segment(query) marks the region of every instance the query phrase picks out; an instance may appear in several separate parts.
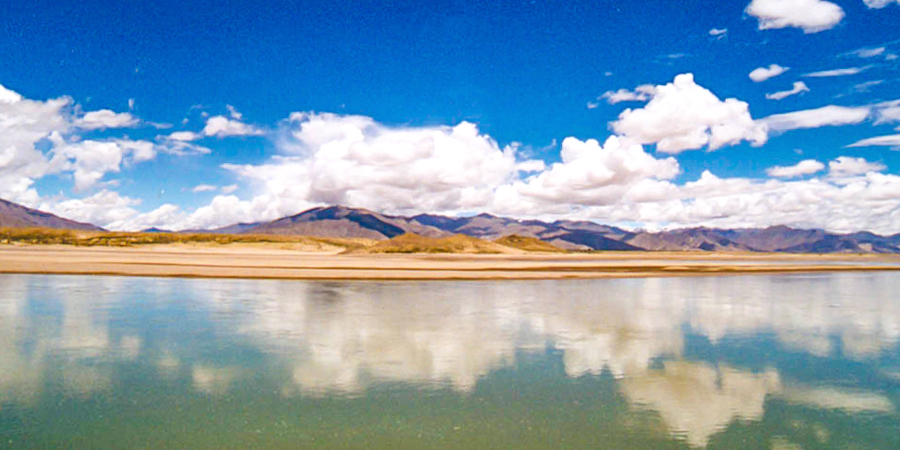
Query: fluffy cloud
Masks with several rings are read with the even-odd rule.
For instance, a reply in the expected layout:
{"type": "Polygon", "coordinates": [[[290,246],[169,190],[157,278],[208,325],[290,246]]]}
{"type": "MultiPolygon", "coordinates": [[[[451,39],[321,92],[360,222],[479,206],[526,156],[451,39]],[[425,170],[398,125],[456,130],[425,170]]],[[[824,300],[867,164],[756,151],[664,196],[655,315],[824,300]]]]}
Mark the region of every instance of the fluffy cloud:
{"type": "Polygon", "coordinates": [[[113,185],[114,181],[102,182],[106,174],[118,172],[124,167],[154,159],[158,153],[181,154],[209,152],[208,150],[188,143],[166,140],[155,142],[117,138],[101,140],[81,140],[80,132],[137,125],[140,121],[131,114],[102,110],[80,114],[81,107],[67,97],[41,101],[28,99],[0,85],[0,197],[29,206],[60,213],[64,216],[103,225],[139,214],[134,208],[139,202],[105,190],[84,199],[51,200],[43,199],[32,186],[38,179],[51,175],[71,176],[75,190],[85,190],[101,185],[113,185]]]}
{"type": "Polygon", "coordinates": [[[709,35],[716,37],[721,37],[725,35],[728,31],[728,29],[727,28],[719,29],[713,28],[708,31],[709,35]]]}
{"type": "Polygon", "coordinates": [[[158,153],[164,153],[178,155],[209,153],[209,149],[177,141],[164,141],[160,143],[155,143],[148,141],[137,141],[125,139],[112,139],[102,141],[90,140],[59,144],[51,152],[53,156],[50,162],[51,172],[72,172],[75,184],[75,189],[80,191],[91,188],[108,172],[119,172],[123,163],[130,164],[140,163],[154,159],[158,153]]]}
{"type": "Polygon", "coordinates": [[[82,129],[89,130],[115,128],[133,127],[139,123],[138,119],[129,113],[116,113],[107,109],[102,110],[87,112],[83,117],[75,121],[75,126],[82,129]]]}
{"type": "Polygon", "coordinates": [[[77,199],[71,199],[55,202],[46,202],[41,205],[40,209],[77,221],[95,224],[107,228],[112,223],[121,222],[132,218],[140,214],[134,207],[140,204],[139,200],[122,196],[115,192],[104,189],[88,197],[77,199]]]}
{"type": "Polygon", "coordinates": [[[674,153],[706,146],[712,151],[727,145],[736,145],[745,139],[758,146],[766,142],[767,136],[765,125],[753,121],[747,103],[731,98],[722,101],[707,89],[695,83],[693,74],[681,74],[671,83],[656,87],[648,104],[640,109],[626,109],[611,126],[616,133],[630,138],[642,144],[656,143],[658,151],[674,153]]]}
{"type": "Polygon", "coordinates": [[[63,170],[72,171],[76,190],[84,190],[92,187],[108,172],[118,172],[125,156],[130,154],[135,162],[145,161],[151,159],[155,156],[152,143],[146,142],[124,141],[93,141],[89,140],[61,146],[54,149],[54,157],[51,163],[63,170]]]}
{"type": "Polygon", "coordinates": [[[759,30],[793,27],[802,29],[807,34],[814,33],[830,29],[837,25],[844,17],[844,12],[840,6],[824,0],[753,0],[745,9],[746,13],[759,19],[759,30]]]}
{"type": "Polygon", "coordinates": [[[206,136],[224,137],[237,136],[246,136],[259,135],[263,134],[262,130],[234,119],[230,119],[224,116],[214,116],[209,118],[202,132],[206,136]]]}
{"type": "Polygon", "coordinates": [[[749,73],[749,77],[752,81],[757,82],[761,82],[766,80],[780,75],[784,73],[790,69],[787,67],[783,67],[776,64],[772,64],[768,67],[759,67],[755,69],[749,73]]]}
{"type": "Polygon", "coordinates": [[[847,146],[848,147],[857,147],[880,146],[886,146],[900,148],[900,134],[896,134],[863,139],[847,146]]]}
{"type": "Polygon", "coordinates": [[[886,7],[892,3],[896,3],[900,4],[900,0],[863,0],[866,5],[870,8],[880,9],[886,7]]]}
{"type": "Polygon", "coordinates": [[[608,91],[601,95],[598,99],[605,99],[610,104],[614,104],[627,101],[638,101],[643,102],[648,100],[655,93],[655,88],[650,85],[643,85],[637,87],[633,92],[626,89],[620,89],[616,91],[608,91]]]}
{"type": "Polygon", "coordinates": [[[679,172],[679,166],[675,158],[657,159],[645,152],[641,145],[613,136],[602,146],[595,140],[581,141],[570,136],[562,142],[561,162],[554,164],[544,171],[524,181],[505,186],[498,193],[495,207],[508,211],[516,211],[524,204],[537,202],[552,205],[564,204],[589,205],[606,205],[616,203],[629,194],[644,198],[652,196],[648,190],[653,187],[665,189],[670,183],[641,184],[646,181],[672,180],[679,172]]]}
{"type": "MultiPolygon", "coordinates": [[[[198,208],[189,214],[173,211],[165,220],[154,222],[152,226],[164,226],[175,230],[194,229],[206,229],[220,227],[240,223],[248,223],[272,220],[296,213],[317,205],[292,192],[282,192],[278,194],[265,193],[257,195],[249,200],[242,200],[233,195],[217,195],[208,205],[198,208]]],[[[130,223],[125,223],[122,229],[137,229],[130,223]]],[[[135,219],[150,224],[142,216],[135,219]]]]}
{"type": "Polygon", "coordinates": [[[149,212],[137,214],[126,218],[109,222],[103,227],[112,230],[144,230],[150,228],[158,228],[165,229],[168,224],[176,223],[184,219],[186,215],[177,205],[171,204],[164,204],[149,212]]]}
{"type": "Polygon", "coordinates": [[[870,116],[870,107],[846,107],[829,105],[819,108],[772,115],[759,120],[759,122],[766,125],[772,131],[783,131],[797,129],[819,128],[825,126],[840,126],[860,123],[870,116]]]}
{"type": "Polygon", "coordinates": [[[809,73],[802,75],[805,77],[811,77],[815,78],[843,76],[854,75],[866,70],[870,67],[868,65],[863,67],[856,67],[836,69],[815,72],[809,73]]]}
{"type": "Polygon", "coordinates": [[[809,92],[809,89],[805,83],[801,81],[798,81],[793,84],[793,88],[789,90],[784,91],[780,91],[770,94],[766,94],[766,98],[772,100],[780,100],[793,95],[799,94],[805,92],[809,92]]]}
{"type": "Polygon", "coordinates": [[[781,178],[792,178],[806,175],[810,175],[825,169],[825,165],[818,161],[809,159],[802,161],[795,165],[791,166],[778,166],[772,167],[766,170],[768,176],[781,178]]]}
{"type": "Polygon", "coordinates": [[[95,224],[109,230],[121,230],[136,231],[154,227],[159,228],[166,228],[170,225],[184,220],[187,215],[178,206],[171,204],[164,204],[149,212],[141,213],[136,208],[141,204],[141,200],[124,196],[114,191],[103,189],[86,198],[45,201],[40,205],[40,209],[74,220],[95,224]]]}
{"type": "MultiPolygon", "coordinates": [[[[153,226],[172,229],[203,228],[279,218],[319,204],[344,204],[393,213],[484,211],[522,216],[550,215],[638,223],[651,227],[708,226],[764,226],[778,224],[844,231],[869,230],[896,234],[900,216],[900,176],[882,173],[884,166],[857,158],[839,158],[831,162],[826,176],[798,180],[719,178],[707,171],[697,180],[680,185],[673,182],[681,169],[674,158],[656,158],[641,146],[655,142],[659,151],[675,152],[707,145],[712,149],[741,142],[764,143],[769,129],[776,131],[858,123],[872,117],[878,124],[897,120],[896,101],[852,108],[833,106],[776,115],[754,122],[745,103],[734,99],[722,101],[686,74],[663,86],[640,87],[633,92],[648,95],[644,108],[624,111],[612,125],[617,134],[603,142],[566,138],[561,145],[561,161],[550,166],[522,158],[516,145],[501,147],[470,122],[452,126],[408,127],[387,126],[367,117],[295,112],[269,135],[280,154],[261,164],[222,165],[257,194],[246,199],[231,195],[238,186],[198,187],[198,191],[219,191],[209,205],[186,212],[173,205],[162,205],[149,212],[139,213],[140,202],[107,189],[106,176],[165,152],[173,154],[209,152],[190,142],[202,133],[162,135],[154,142],[123,139],[82,140],[76,135],[81,117],[69,98],[34,102],[6,89],[0,89],[0,115],[17,119],[0,121],[0,195],[56,213],[114,229],[141,229],[153,226]],[[35,180],[52,173],[71,174],[77,189],[106,188],[83,199],[41,200],[32,187],[35,180]]],[[[770,168],[768,176],[782,178],[814,174],[824,168],[817,161],[804,161],[794,166],[770,168]]],[[[863,140],[853,145],[900,145],[898,135],[863,140]]]]}
{"type": "Polygon", "coordinates": [[[203,228],[278,218],[318,204],[345,204],[389,212],[482,210],[491,202],[495,188],[516,178],[520,172],[544,169],[541,161],[519,161],[515,145],[501,149],[493,139],[480,133],[475,125],[465,122],[453,127],[389,127],[367,117],[311,113],[295,113],[281,125],[277,144],[280,155],[261,165],[222,165],[225,169],[257,186],[261,193],[249,200],[241,200],[231,195],[219,195],[207,206],[199,209],[179,223],[177,228],[203,228]]]}
{"type": "MultiPolygon", "coordinates": [[[[848,232],[866,230],[884,234],[893,234],[899,231],[897,224],[900,219],[900,176],[873,172],[852,176],[838,176],[795,181],[761,180],[738,178],[720,178],[706,171],[698,180],[679,186],[677,192],[660,201],[639,203],[624,203],[587,209],[580,213],[580,217],[622,222],[628,221],[642,223],[649,228],[702,226],[731,228],[785,225],[801,228],[822,228],[837,232],[848,232]]],[[[838,167],[851,167],[847,163],[838,163],[838,167]]]]}
{"type": "Polygon", "coordinates": [[[47,142],[52,134],[58,142],[62,140],[61,134],[67,132],[72,125],[68,114],[72,101],[66,97],[44,101],[37,101],[25,99],[19,94],[0,85],[0,197],[32,206],[39,200],[39,196],[32,186],[37,179],[45,175],[50,169],[49,162],[37,145],[47,142]]]}
{"type": "Polygon", "coordinates": [[[834,160],[829,162],[829,174],[836,177],[842,177],[862,175],[872,172],[880,172],[887,168],[883,164],[870,162],[862,158],[841,156],[834,160]]]}
{"type": "Polygon", "coordinates": [[[174,132],[168,135],[168,139],[179,141],[187,142],[196,140],[201,138],[202,135],[194,132],[188,131],[177,131],[179,132],[174,132]]]}

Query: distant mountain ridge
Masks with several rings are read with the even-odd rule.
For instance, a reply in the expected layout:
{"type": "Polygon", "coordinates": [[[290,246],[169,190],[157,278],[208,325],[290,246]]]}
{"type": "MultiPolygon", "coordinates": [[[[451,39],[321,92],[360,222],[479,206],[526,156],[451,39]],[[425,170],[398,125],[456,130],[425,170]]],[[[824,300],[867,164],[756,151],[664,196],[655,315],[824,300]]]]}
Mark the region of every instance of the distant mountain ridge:
{"type": "MultiPolygon", "coordinates": [[[[836,234],[816,229],[810,230],[779,226],[757,229],[720,229],[699,227],[658,232],[632,231],[588,221],[559,220],[552,222],[506,218],[484,213],[468,217],[450,217],[432,214],[421,214],[409,217],[387,215],[360,208],[331,206],[314,208],[291,216],[250,226],[241,225],[240,233],[303,235],[326,237],[361,237],[379,240],[386,240],[407,233],[436,238],[459,234],[492,241],[512,235],[539,239],[568,250],[661,251],[739,251],[805,253],[900,253],[900,235],[882,236],[867,232],[836,234]]],[[[237,226],[230,226],[211,231],[223,232],[237,226]]]]}
{"type": "MultiPolygon", "coordinates": [[[[566,250],[659,251],[743,251],[797,253],[887,253],[900,254],[900,233],[888,236],[865,232],[837,234],[818,229],[797,229],[781,225],[764,228],[722,229],[699,227],[656,232],[632,231],[588,221],[560,220],[552,222],[506,218],[484,213],[468,217],[450,217],[432,214],[421,214],[410,217],[386,215],[365,209],[340,206],[314,208],[269,222],[239,223],[211,230],[186,230],[181,233],[260,234],[347,238],[367,238],[381,241],[407,234],[414,234],[430,238],[440,238],[461,235],[492,241],[513,235],[525,238],[534,238],[566,250]]],[[[39,227],[87,230],[103,230],[93,225],[72,221],[0,199],[0,227],[39,227]]],[[[147,232],[168,232],[154,227],[147,232]]]]}
{"type": "Polygon", "coordinates": [[[63,218],[50,213],[29,208],[15,203],[0,199],[0,228],[28,228],[32,227],[43,228],[102,231],[103,229],[94,225],[75,221],[63,218]]]}

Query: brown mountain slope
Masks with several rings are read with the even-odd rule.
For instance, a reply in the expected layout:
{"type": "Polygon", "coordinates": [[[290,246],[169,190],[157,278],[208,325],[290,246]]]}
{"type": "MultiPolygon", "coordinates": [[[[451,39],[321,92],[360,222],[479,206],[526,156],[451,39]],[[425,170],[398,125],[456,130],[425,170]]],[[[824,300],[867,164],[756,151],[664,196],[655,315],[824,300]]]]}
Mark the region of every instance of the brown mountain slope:
{"type": "Polygon", "coordinates": [[[360,208],[350,208],[339,206],[314,208],[295,215],[258,225],[241,231],[242,233],[263,234],[298,235],[325,237],[357,237],[381,240],[392,238],[408,232],[431,237],[448,236],[450,233],[401,217],[388,216],[360,208]]]}
{"type": "Polygon", "coordinates": [[[49,213],[29,208],[4,200],[0,199],[0,228],[47,228],[81,230],[103,230],[95,225],[65,219],[49,213]]]}

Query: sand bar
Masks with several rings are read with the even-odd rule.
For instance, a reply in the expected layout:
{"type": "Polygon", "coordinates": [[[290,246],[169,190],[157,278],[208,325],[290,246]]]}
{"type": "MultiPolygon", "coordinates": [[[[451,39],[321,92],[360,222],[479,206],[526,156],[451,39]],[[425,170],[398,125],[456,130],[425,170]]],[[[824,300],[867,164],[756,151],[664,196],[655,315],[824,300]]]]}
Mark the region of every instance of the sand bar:
{"type": "Polygon", "coordinates": [[[324,252],[304,252],[272,245],[232,245],[214,246],[168,245],[118,248],[39,245],[32,246],[0,245],[0,273],[60,274],[279,279],[535,279],[682,276],[839,271],[868,271],[900,270],[900,255],[804,255],[740,253],[660,252],[618,252],[583,254],[543,254],[529,253],[512,255],[438,254],[412,254],[346,255],[324,252]]]}

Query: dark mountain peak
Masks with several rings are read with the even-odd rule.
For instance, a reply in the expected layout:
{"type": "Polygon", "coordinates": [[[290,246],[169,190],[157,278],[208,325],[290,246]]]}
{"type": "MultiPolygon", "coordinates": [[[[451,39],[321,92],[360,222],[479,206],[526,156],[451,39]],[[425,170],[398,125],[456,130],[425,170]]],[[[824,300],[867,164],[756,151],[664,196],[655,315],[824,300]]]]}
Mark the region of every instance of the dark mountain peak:
{"type": "Polygon", "coordinates": [[[420,214],[411,218],[411,220],[423,225],[437,228],[446,231],[453,231],[469,221],[469,218],[448,217],[439,215],[427,214],[420,214]]]}
{"type": "Polygon", "coordinates": [[[150,227],[152,228],[147,228],[140,231],[143,233],[173,233],[173,231],[171,230],[163,229],[155,227],[150,227]]]}
{"type": "Polygon", "coordinates": [[[323,206],[311,208],[293,215],[278,219],[275,222],[283,221],[288,222],[303,222],[313,220],[338,220],[353,215],[376,215],[377,213],[361,208],[355,208],[339,205],[323,206]]]}

